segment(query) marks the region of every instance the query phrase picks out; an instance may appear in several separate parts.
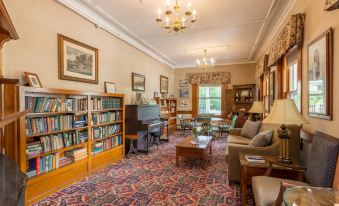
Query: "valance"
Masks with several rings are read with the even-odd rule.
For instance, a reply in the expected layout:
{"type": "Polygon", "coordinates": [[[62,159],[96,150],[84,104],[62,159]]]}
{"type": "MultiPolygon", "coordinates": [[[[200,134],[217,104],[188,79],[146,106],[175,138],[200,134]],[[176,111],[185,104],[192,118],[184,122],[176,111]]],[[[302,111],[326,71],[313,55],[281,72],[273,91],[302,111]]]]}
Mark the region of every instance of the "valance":
{"type": "Polygon", "coordinates": [[[264,74],[268,67],[267,68],[268,55],[265,55],[257,64],[255,74],[255,78],[259,78],[264,74]]]}
{"type": "Polygon", "coordinates": [[[325,5],[325,10],[327,11],[336,10],[334,9],[339,9],[339,0],[326,0],[325,5]]]}
{"type": "Polygon", "coordinates": [[[288,50],[297,45],[302,43],[303,42],[304,32],[305,14],[301,13],[300,14],[292,15],[291,19],[290,19],[276,39],[271,45],[269,49],[268,67],[269,66],[271,66],[275,64],[288,50]]]}
{"type": "Polygon", "coordinates": [[[195,73],[191,74],[191,84],[215,84],[230,83],[230,72],[209,72],[207,73],[195,73]]]}

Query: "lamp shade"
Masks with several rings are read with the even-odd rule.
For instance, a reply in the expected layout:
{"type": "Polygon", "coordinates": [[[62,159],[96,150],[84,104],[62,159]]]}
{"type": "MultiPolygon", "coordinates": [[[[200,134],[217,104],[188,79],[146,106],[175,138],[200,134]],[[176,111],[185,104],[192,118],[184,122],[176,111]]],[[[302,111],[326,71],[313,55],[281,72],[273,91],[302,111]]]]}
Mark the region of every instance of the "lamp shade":
{"type": "Polygon", "coordinates": [[[270,113],[267,118],[262,122],[264,123],[279,124],[309,124],[309,122],[301,115],[296,106],[293,100],[287,99],[282,99],[278,100],[275,100],[272,108],[270,113]]]}
{"type": "Polygon", "coordinates": [[[250,110],[249,109],[249,113],[256,113],[260,114],[261,113],[265,113],[266,111],[264,107],[263,102],[258,101],[254,101],[254,102],[250,110]]]}

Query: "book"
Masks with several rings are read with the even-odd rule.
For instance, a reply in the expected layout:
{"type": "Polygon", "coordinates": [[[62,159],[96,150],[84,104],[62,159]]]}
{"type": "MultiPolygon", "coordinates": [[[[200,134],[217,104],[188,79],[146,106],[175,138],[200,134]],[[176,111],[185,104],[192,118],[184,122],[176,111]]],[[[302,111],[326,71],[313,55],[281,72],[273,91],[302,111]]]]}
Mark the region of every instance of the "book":
{"type": "Polygon", "coordinates": [[[122,99],[120,98],[102,97],[94,97],[96,98],[92,98],[91,101],[93,107],[91,108],[94,110],[110,109],[121,108],[122,106],[122,99]]]}
{"type": "Polygon", "coordinates": [[[120,111],[116,111],[114,112],[96,113],[92,114],[92,125],[95,125],[109,123],[113,123],[117,121],[121,121],[121,113],[120,111]]]}
{"type": "Polygon", "coordinates": [[[63,131],[62,130],[74,128],[74,116],[72,115],[63,115],[61,116],[42,117],[36,118],[26,118],[26,135],[41,134],[49,132],[63,131]]]}
{"type": "Polygon", "coordinates": [[[25,98],[25,102],[26,112],[29,113],[35,113],[56,112],[69,112],[82,111],[87,110],[88,106],[88,100],[85,98],[80,99],[72,98],[56,97],[58,98],[42,97],[32,97],[28,96],[25,98]]]}
{"type": "Polygon", "coordinates": [[[255,155],[245,155],[245,159],[250,163],[265,163],[265,161],[261,156],[255,155]]]}

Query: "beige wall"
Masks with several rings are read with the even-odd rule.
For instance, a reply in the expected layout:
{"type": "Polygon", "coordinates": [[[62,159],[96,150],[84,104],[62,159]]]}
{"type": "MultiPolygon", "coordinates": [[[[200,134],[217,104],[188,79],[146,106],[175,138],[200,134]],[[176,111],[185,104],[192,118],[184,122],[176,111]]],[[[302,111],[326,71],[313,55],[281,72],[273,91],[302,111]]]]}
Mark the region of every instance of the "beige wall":
{"type": "MultiPolygon", "coordinates": [[[[175,95],[179,97],[179,80],[188,79],[189,81],[190,75],[191,73],[206,72],[230,72],[231,74],[231,82],[228,88],[232,88],[231,84],[232,85],[247,84],[251,84],[255,83],[255,77],[254,79],[255,69],[255,64],[237,64],[233,65],[217,66],[207,69],[208,70],[200,70],[196,68],[187,68],[175,69],[174,74],[174,83],[175,95]]],[[[190,94],[189,99],[185,98],[187,99],[182,98],[182,99],[178,98],[178,104],[180,104],[180,100],[187,101],[188,101],[188,107],[178,107],[178,111],[191,111],[192,109],[192,94],[191,85],[189,85],[190,94]]]]}
{"type": "Polygon", "coordinates": [[[22,82],[23,71],[28,71],[38,74],[44,87],[51,88],[77,89],[87,91],[104,91],[104,81],[116,82],[117,92],[127,94],[127,103],[134,102],[135,96],[131,89],[131,73],[135,72],[146,76],[146,91],[143,96],[149,97],[153,97],[153,92],[159,91],[160,79],[160,74],[169,77],[169,82],[170,92],[173,92],[173,78],[174,70],[158,62],[149,56],[108,33],[100,29],[96,29],[92,23],[53,0],[3,0],[6,6],[20,39],[6,43],[4,49],[4,76],[8,78],[21,78],[22,82]],[[91,84],[68,81],[58,79],[58,61],[57,32],[99,49],[99,84],[91,84]]]}
{"type": "Polygon", "coordinates": [[[339,10],[332,11],[330,12],[324,11],[325,0],[298,0],[296,4],[291,13],[292,14],[303,12],[306,14],[306,20],[303,53],[302,52],[303,60],[302,70],[303,76],[302,87],[303,91],[302,98],[303,104],[302,102],[303,112],[304,116],[311,122],[311,124],[302,126],[308,131],[313,132],[316,130],[338,137],[339,137],[338,130],[339,132],[339,92],[335,89],[339,88],[339,75],[338,71],[339,67],[339,60],[338,56],[339,50],[339,10]],[[334,94],[333,107],[333,121],[321,120],[322,119],[311,118],[307,115],[308,111],[308,107],[307,66],[307,45],[313,40],[331,27],[333,27],[334,31],[334,60],[333,64],[334,76],[333,74],[334,89],[333,96],[334,94]]]}

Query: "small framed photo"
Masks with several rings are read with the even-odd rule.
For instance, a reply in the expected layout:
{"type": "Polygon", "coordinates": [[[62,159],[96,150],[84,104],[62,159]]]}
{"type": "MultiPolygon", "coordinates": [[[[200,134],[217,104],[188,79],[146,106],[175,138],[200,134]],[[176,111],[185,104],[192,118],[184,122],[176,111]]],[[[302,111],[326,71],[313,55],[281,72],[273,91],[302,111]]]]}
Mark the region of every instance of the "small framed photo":
{"type": "Polygon", "coordinates": [[[179,98],[189,98],[189,88],[180,88],[179,91],[179,98]]]}
{"type": "Polygon", "coordinates": [[[116,87],[115,83],[109,82],[105,82],[105,92],[108,93],[116,93],[116,87]]]}
{"type": "Polygon", "coordinates": [[[154,92],[154,97],[159,97],[159,96],[158,92],[154,92]]]}
{"type": "Polygon", "coordinates": [[[41,88],[42,86],[42,85],[37,74],[34,73],[24,72],[25,77],[28,82],[29,86],[41,88]]]}
{"type": "Polygon", "coordinates": [[[186,79],[184,80],[179,80],[179,86],[182,87],[188,87],[188,80],[186,79]]]}
{"type": "Polygon", "coordinates": [[[160,92],[161,94],[168,93],[168,83],[169,85],[168,81],[168,78],[164,76],[160,75],[160,92]]]}
{"type": "Polygon", "coordinates": [[[143,91],[141,92],[145,91],[145,76],[140,74],[134,73],[132,73],[132,90],[135,91],[140,91],[138,92],[143,91]]]}
{"type": "Polygon", "coordinates": [[[188,105],[188,101],[184,100],[181,100],[180,103],[180,107],[187,107],[188,105]]]}

